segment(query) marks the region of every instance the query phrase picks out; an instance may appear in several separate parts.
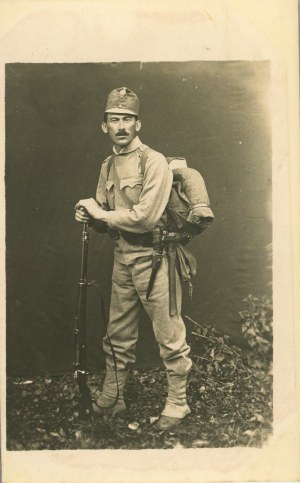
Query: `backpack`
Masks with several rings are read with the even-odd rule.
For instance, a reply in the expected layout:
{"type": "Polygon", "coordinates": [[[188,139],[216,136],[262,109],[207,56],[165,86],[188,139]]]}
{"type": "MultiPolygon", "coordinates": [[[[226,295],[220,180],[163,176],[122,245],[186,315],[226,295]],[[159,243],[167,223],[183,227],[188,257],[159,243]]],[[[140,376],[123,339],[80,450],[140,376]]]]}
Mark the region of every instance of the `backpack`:
{"type": "MultiPolygon", "coordinates": [[[[211,224],[214,219],[214,215],[210,207],[210,203],[206,188],[205,183],[201,175],[197,170],[188,167],[185,158],[179,157],[166,157],[169,167],[173,173],[173,182],[169,200],[166,209],[168,217],[169,230],[181,233],[187,233],[193,236],[200,234],[211,224]]],[[[144,176],[148,154],[151,148],[145,147],[141,152],[141,167],[142,173],[144,176]]]]}

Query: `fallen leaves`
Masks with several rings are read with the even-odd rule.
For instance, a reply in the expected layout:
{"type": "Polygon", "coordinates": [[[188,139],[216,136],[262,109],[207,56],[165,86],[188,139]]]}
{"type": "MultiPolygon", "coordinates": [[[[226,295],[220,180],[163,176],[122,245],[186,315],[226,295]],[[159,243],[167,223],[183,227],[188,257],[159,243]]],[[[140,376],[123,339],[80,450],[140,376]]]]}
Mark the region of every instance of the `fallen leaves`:
{"type": "Polygon", "coordinates": [[[208,446],[209,444],[210,443],[206,440],[202,440],[198,439],[194,441],[193,440],[192,446],[193,448],[204,447],[208,446]]]}
{"type": "MultiPolygon", "coordinates": [[[[227,380],[221,373],[209,375],[205,372],[201,373],[195,368],[189,373],[188,400],[193,412],[173,431],[159,431],[155,423],[163,409],[167,392],[167,384],[165,370],[156,368],[149,370],[137,370],[130,374],[125,394],[128,411],[124,416],[116,416],[112,418],[98,418],[82,421],[79,416],[79,395],[77,386],[71,375],[56,377],[42,377],[32,378],[32,384],[21,384],[29,379],[9,379],[7,389],[7,437],[8,449],[15,450],[46,449],[137,449],[166,448],[170,449],[248,446],[261,446],[271,432],[272,412],[272,380],[270,375],[258,371],[245,378],[245,371],[236,370],[227,380]]],[[[100,387],[105,373],[91,377],[91,382],[100,387]]]]}
{"type": "Polygon", "coordinates": [[[260,414],[255,413],[253,417],[249,420],[252,421],[259,421],[257,422],[263,423],[264,421],[264,417],[260,414]]]}
{"type": "Polygon", "coordinates": [[[136,431],[139,427],[139,423],[137,422],[133,422],[128,424],[128,428],[134,431],[136,431]]]}
{"type": "Polygon", "coordinates": [[[14,381],[13,384],[18,385],[22,385],[33,384],[34,381],[30,380],[27,380],[23,381],[14,381]]]}

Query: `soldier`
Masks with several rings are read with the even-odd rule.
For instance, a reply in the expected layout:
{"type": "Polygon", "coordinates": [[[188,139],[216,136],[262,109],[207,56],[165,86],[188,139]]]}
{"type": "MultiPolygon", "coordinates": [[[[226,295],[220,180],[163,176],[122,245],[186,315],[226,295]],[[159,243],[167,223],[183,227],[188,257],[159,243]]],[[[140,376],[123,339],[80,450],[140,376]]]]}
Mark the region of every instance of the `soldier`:
{"type": "Polygon", "coordinates": [[[97,392],[93,404],[94,411],[102,414],[112,411],[116,413],[126,410],[123,393],[129,365],[135,362],[135,349],[138,337],[138,326],[140,310],[144,308],[152,322],[154,333],[167,374],[168,386],[168,394],[164,409],[157,423],[158,429],[165,430],[177,426],[190,411],[186,397],[187,374],[192,364],[189,354],[190,349],[186,342],[185,326],[181,316],[181,287],[179,279],[176,288],[177,311],[170,316],[169,304],[168,260],[164,249],[161,261],[150,295],[146,295],[152,271],[153,247],[153,231],[156,227],[167,228],[166,208],[172,187],[172,173],[164,156],[142,144],[138,136],[141,126],[141,122],[138,117],[139,109],[139,100],[135,93],[125,87],[114,90],[109,94],[102,127],[103,132],[109,136],[113,144],[113,156],[109,156],[102,165],[95,199],[91,198],[79,201],[76,206],[75,220],[82,223],[95,219],[95,225],[105,224],[110,232],[114,234],[115,243],[111,301],[108,328],[108,336],[104,337],[103,345],[106,356],[106,375],[102,391],[97,392]],[[141,153],[147,148],[147,158],[144,172],[141,166],[141,153]]]}

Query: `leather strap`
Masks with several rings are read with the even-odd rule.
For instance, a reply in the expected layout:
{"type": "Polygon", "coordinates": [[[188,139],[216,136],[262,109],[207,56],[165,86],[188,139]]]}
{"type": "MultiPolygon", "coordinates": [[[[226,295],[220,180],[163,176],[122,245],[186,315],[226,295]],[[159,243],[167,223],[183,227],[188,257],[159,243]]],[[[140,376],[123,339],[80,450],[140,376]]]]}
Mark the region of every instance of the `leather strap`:
{"type": "Polygon", "coordinates": [[[176,242],[170,242],[167,247],[168,261],[169,284],[169,312],[171,316],[175,315],[177,314],[176,279],[176,260],[177,256],[176,249],[176,242]]]}
{"type": "Polygon", "coordinates": [[[109,179],[109,175],[111,167],[114,162],[116,155],[112,154],[109,158],[107,165],[107,180],[109,179]]]}
{"type": "Polygon", "coordinates": [[[149,153],[151,150],[152,149],[147,146],[140,147],[141,157],[141,168],[142,174],[144,177],[146,167],[146,163],[148,158],[149,153]]]}

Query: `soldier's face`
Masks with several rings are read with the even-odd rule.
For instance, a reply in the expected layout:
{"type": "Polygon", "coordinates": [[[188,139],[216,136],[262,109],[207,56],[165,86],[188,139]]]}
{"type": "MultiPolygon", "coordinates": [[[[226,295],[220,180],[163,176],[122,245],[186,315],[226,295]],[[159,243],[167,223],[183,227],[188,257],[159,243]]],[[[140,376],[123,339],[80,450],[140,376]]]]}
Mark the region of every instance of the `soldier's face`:
{"type": "Polygon", "coordinates": [[[130,144],[130,143],[135,137],[137,133],[141,127],[141,122],[137,120],[135,116],[128,114],[120,114],[108,113],[106,122],[102,122],[102,129],[104,133],[108,133],[111,139],[114,144],[120,147],[124,147],[130,144]]]}

